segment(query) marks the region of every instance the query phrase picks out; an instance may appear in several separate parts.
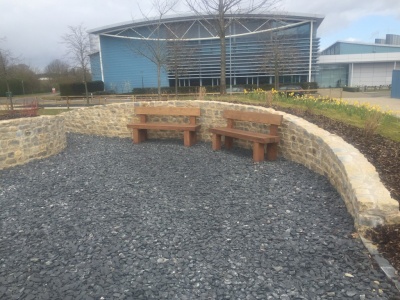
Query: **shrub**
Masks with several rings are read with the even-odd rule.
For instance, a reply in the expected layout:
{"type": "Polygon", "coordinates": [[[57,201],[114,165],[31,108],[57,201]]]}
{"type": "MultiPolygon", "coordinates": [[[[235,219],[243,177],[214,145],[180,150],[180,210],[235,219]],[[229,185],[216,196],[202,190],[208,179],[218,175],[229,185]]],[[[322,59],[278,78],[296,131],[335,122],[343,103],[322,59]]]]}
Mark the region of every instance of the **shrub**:
{"type": "Polygon", "coordinates": [[[303,89],[308,90],[313,90],[318,89],[318,83],[316,82],[303,82],[301,83],[300,84],[300,85],[303,89]]]}
{"type": "Polygon", "coordinates": [[[358,87],[343,87],[343,91],[352,92],[360,92],[360,88],[358,87]]]}
{"type": "MultiPolygon", "coordinates": [[[[21,95],[23,94],[23,90],[21,82],[21,80],[13,79],[9,79],[8,82],[9,87],[12,92],[13,95],[21,95]]],[[[4,80],[0,80],[0,97],[5,97],[6,95],[7,90],[6,81],[4,80]]]]}
{"type": "Polygon", "coordinates": [[[364,133],[365,137],[369,138],[370,137],[374,134],[375,134],[380,124],[383,117],[382,113],[378,111],[373,110],[371,111],[370,111],[365,121],[364,128],[364,133]]]}

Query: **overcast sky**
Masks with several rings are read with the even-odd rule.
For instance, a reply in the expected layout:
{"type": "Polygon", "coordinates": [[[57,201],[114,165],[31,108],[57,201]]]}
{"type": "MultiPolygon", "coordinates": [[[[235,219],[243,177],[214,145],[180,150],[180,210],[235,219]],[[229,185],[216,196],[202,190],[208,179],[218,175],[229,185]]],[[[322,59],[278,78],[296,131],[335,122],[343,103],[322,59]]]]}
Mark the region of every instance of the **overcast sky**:
{"type": "MultiPolygon", "coordinates": [[[[61,42],[61,37],[68,32],[68,26],[76,26],[82,23],[87,29],[92,29],[128,21],[141,19],[142,15],[137,4],[141,2],[141,10],[149,14],[149,6],[145,7],[152,1],[124,0],[0,0],[0,39],[0,48],[10,50],[14,55],[20,57],[20,62],[28,65],[35,69],[42,70],[54,59],[61,59],[67,62],[65,47],[61,42]]],[[[321,51],[338,40],[347,40],[373,43],[376,38],[384,38],[387,33],[400,34],[400,0],[281,0],[280,11],[285,12],[323,15],[325,18],[318,30],[318,35],[321,39],[321,51]]],[[[180,10],[184,10],[183,4],[180,10]]]]}

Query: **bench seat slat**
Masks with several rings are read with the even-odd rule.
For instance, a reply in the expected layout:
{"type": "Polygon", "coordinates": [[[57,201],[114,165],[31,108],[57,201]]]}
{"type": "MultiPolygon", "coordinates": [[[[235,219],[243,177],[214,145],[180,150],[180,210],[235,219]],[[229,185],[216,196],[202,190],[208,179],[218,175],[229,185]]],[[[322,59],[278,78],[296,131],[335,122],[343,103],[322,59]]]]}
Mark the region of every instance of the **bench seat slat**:
{"type": "Polygon", "coordinates": [[[233,138],[248,140],[253,142],[265,144],[268,143],[278,143],[279,141],[279,136],[275,136],[261,133],[247,131],[233,128],[221,127],[216,127],[218,128],[214,128],[210,129],[210,132],[215,134],[232,137],[233,138]]]}
{"type": "Polygon", "coordinates": [[[128,124],[127,127],[130,128],[135,129],[164,130],[189,131],[194,131],[198,130],[201,126],[201,125],[182,124],[164,123],[149,123],[145,122],[147,123],[142,123],[128,124]]]}

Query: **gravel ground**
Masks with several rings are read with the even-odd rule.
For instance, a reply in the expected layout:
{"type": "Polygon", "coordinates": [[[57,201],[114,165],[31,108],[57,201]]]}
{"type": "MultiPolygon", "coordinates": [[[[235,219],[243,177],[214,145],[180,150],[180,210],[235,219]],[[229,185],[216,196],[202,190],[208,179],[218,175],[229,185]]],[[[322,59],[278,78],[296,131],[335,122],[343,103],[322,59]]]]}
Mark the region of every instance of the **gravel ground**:
{"type": "Polygon", "coordinates": [[[399,293],[379,269],[375,269],[359,239],[354,237],[353,222],[340,197],[326,179],[295,163],[283,159],[253,165],[250,151],[242,150],[213,152],[209,144],[200,143],[190,148],[183,147],[182,141],[150,141],[134,146],[130,139],[95,137],[70,134],[66,151],[51,158],[0,171],[0,213],[1,225],[0,248],[0,299],[280,299],[398,299],[399,293]]]}

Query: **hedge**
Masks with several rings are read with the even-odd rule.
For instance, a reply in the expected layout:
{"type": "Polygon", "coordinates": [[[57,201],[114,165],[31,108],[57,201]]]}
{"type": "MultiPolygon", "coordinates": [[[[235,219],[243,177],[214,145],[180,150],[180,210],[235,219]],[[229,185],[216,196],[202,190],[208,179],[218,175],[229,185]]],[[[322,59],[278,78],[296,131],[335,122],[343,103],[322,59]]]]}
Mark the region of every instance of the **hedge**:
{"type": "MultiPolygon", "coordinates": [[[[79,82],[81,83],[76,83],[60,84],[60,95],[63,96],[80,96],[85,95],[85,86],[83,82],[79,82]]],[[[100,91],[104,91],[104,82],[102,81],[94,81],[90,82],[87,82],[87,86],[89,94],[90,93],[94,93],[100,91]]]]}
{"type": "MultiPolygon", "coordinates": [[[[21,81],[22,80],[14,79],[9,79],[8,82],[10,90],[12,93],[12,95],[22,95],[23,93],[23,87],[21,81]]],[[[4,80],[0,80],[0,97],[4,97],[6,96],[7,88],[6,81],[4,80]]]]}

